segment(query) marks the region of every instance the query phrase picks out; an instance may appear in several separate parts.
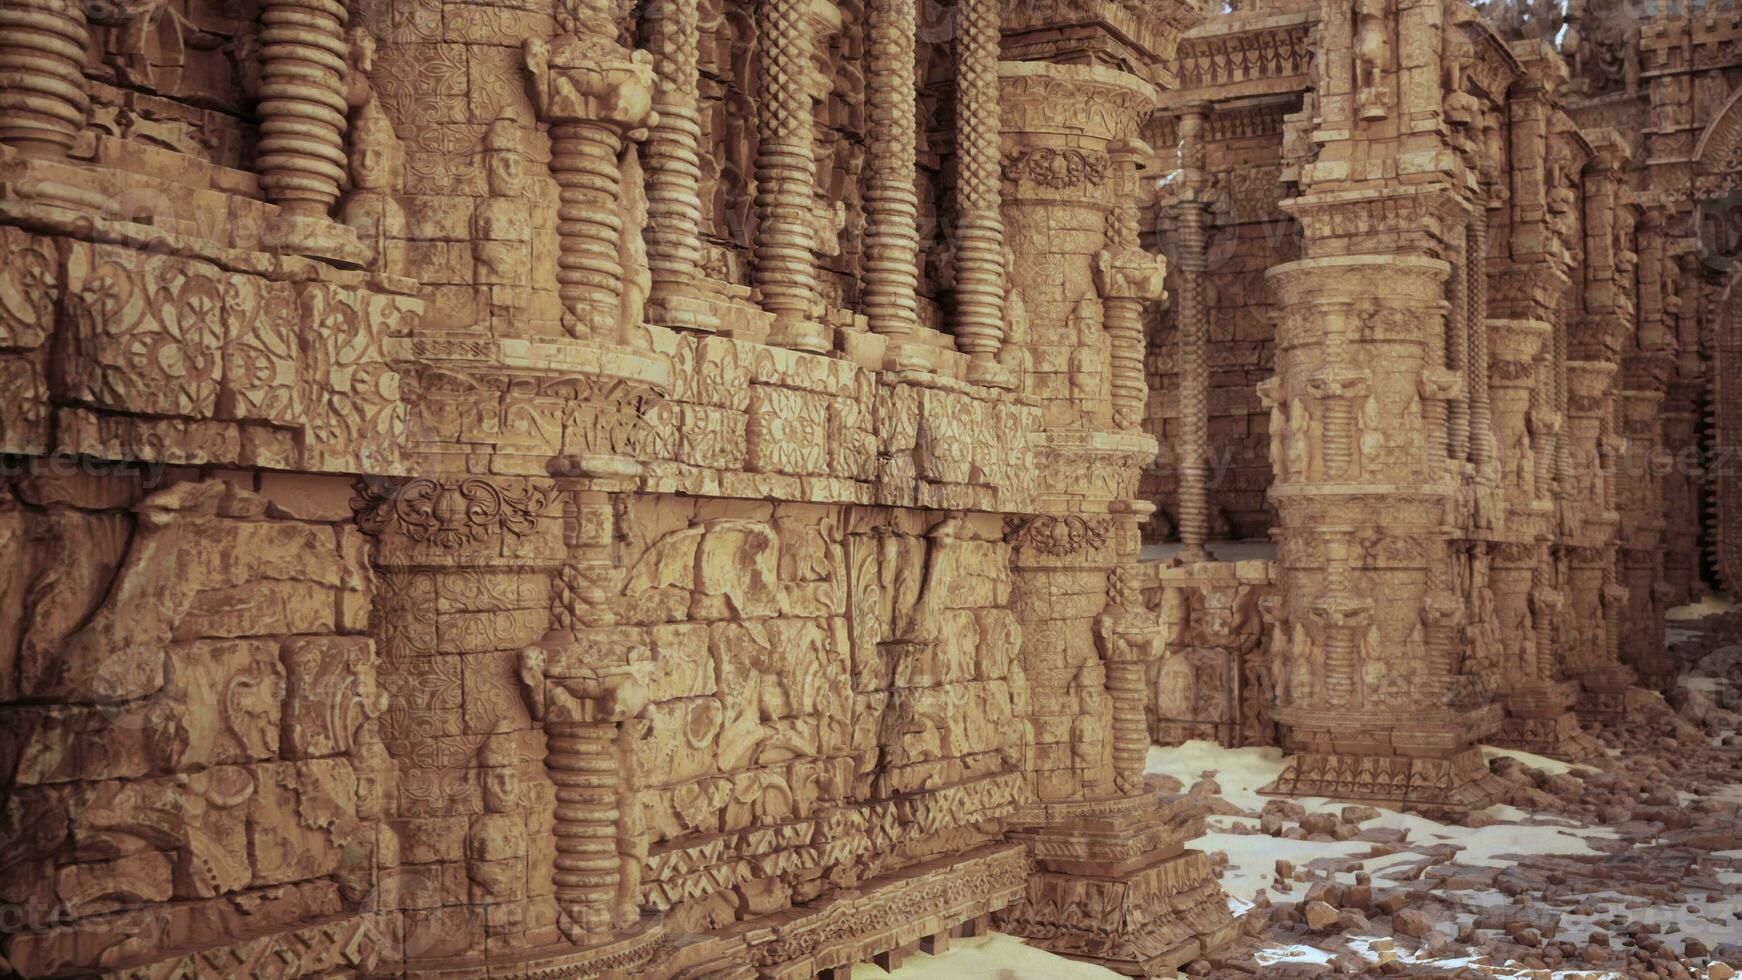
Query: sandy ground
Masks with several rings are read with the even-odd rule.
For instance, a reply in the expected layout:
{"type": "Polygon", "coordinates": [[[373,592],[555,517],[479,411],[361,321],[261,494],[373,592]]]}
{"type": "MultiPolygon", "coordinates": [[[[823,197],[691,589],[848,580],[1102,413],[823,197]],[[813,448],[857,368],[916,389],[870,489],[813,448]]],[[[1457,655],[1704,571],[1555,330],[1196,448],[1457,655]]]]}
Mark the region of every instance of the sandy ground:
{"type": "MultiPolygon", "coordinates": [[[[1491,770],[1509,786],[1506,802],[1452,824],[1375,807],[1349,807],[1316,797],[1276,801],[1257,792],[1283,768],[1276,749],[1224,749],[1206,741],[1150,750],[1148,772],[1175,781],[1205,802],[1207,834],[1193,844],[1214,856],[1233,909],[1244,914],[1245,935],[1235,947],[1189,965],[1187,975],[1220,978],[1322,976],[1528,977],[1561,980],[1721,980],[1742,972],[1742,668],[1742,616],[1725,602],[1711,601],[1671,611],[1670,639],[1691,666],[1668,700],[1641,692],[1623,729],[1594,731],[1605,752],[1578,764],[1485,747],[1491,770]]],[[[869,965],[854,968],[854,980],[1087,980],[1117,975],[1036,950],[1009,936],[993,936],[958,942],[943,956],[914,955],[893,975],[869,965]]]]}

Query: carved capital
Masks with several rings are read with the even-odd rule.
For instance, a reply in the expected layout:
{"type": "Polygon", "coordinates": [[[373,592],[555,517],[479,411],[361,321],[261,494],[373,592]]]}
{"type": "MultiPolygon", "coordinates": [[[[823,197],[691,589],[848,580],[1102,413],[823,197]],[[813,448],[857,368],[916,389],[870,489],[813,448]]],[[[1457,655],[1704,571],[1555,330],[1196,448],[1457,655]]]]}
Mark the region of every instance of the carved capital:
{"type": "Polygon", "coordinates": [[[651,53],[643,50],[631,51],[597,35],[566,35],[552,39],[532,38],[524,42],[523,60],[530,77],[535,108],[542,120],[553,124],[588,122],[609,124],[629,135],[653,124],[657,118],[652,109],[654,77],[651,53]]]}
{"type": "Polygon", "coordinates": [[[1371,391],[1372,373],[1364,369],[1333,365],[1317,371],[1306,380],[1309,393],[1319,398],[1341,397],[1346,398],[1363,398],[1371,391]]]}
{"type": "Polygon", "coordinates": [[[1421,621],[1426,627],[1454,628],[1463,624],[1466,620],[1467,612],[1466,606],[1461,597],[1454,593],[1443,591],[1435,591],[1424,596],[1421,612],[1421,621]]]}
{"type": "Polygon", "coordinates": [[[602,666],[589,665],[578,662],[588,651],[587,645],[562,646],[558,645],[523,648],[518,661],[518,674],[533,719],[554,725],[591,724],[617,724],[638,717],[650,702],[652,661],[646,660],[602,666]]]}
{"type": "Polygon", "coordinates": [[[1530,593],[1529,598],[1533,612],[1540,616],[1551,617],[1557,614],[1565,606],[1566,598],[1564,594],[1558,590],[1544,586],[1535,588],[1530,593]]]}
{"type": "Polygon", "coordinates": [[[1425,400],[1449,401],[1458,398],[1464,390],[1463,378],[1456,372],[1442,367],[1429,367],[1423,371],[1418,386],[1418,394],[1425,400]]]}
{"type": "Polygon", "coordinates": [[[1028,182],[1051,190],[1100,187],[1106,183],[1111,170],[1111,158],[1108,154],[1064,148],[1041,147],[1033,149],[1015,151],[1004,156],[1001,171],[1004,179],[1016,183],[1028,182]]]}
{"type": "Polygon", "coordinates": [[[1338,595],[1334,594],[1321,597],[1312,603],[1311,614],[1325,626],[1356,628],[1364,627],[1371,619],[1374,607],[1373,601],[1350,595],[1338,595]]]}
{"type": "Polygon", "coordinates": [[[1014,547],[1030,549],[1049,556],[1060,557],[1086,550],[1100,549],[1106,545],[1112,528],[1111,518],[1090,518],[1074,515],[1041,515],[1029,518],[1007,518],[1005,540],[1014,547]]]}
{"type": "Polygon", "coordinates": [[[351,503],[360,529],[372,535],[398,534],[409,540],[449,551],[504,536],[523,536],[532,532],[551,501],[552,482],[540,480],[501,481],[482,478],[435,478],[413,477],[380,481],[361,479],[355,484],[356,494],[351,503]]]}
{"type": "Polygon", "coordinates": [[[1097,254],[1094,271],[1097,290],[1104,299],[1133,299],[1143,301],[1157,301],[1166,297],[1164,283],[1167,265],[1165,257],[1136,248],[1117,250],[1104,250],[1097,254]]]}

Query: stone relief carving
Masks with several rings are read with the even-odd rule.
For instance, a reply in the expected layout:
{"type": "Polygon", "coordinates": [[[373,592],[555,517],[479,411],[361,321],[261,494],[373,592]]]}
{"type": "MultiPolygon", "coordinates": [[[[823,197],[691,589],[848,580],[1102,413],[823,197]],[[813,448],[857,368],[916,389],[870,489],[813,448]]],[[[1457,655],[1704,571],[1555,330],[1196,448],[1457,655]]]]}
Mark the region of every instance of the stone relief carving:
{"type": "MultiPolygon", "coordinates": [[[[1672,678],[1661,613],[1694,585],[1667,575],[1672,553],[1694,568],[1696,488],[1570,461],[1658,460],[1698,431],[1677,392],[1731,357],[1685,240],[1687,194],[1713,191],[1732,152],[1724,58],[1703,39],[1690,66],[1649,35],[1574,5],[1561,41],[1583,108],[1561,91],[1547,53],[1497,41],[1463,12],[1364,0],[1332,12],[1265,6],[1205,21],[1179,5],[960,3],[943,38],[911,3],[563,2],[553,8],[267,0],[258,9],[162,0],[105,8],[0,0],[0,547],[0,747],[8,761],[0,896],[65,916],[0,936],[3,965],[24,975],[503,974],[824,973],[996,920],[1039,945],[1137,973],[1207,953],[1234,932],[1208,858],[1189,850],[1197,802],[1170,799],[1142,773],[1151,737],[1284,745],[1293,758],[1275,790],[1463,810],[1492,801],[1479,739],[1576,756],[1578,718],[1614,718],[1632,682],[1672,678]],[[1138,561],[1139,528],[1165,493],[1188,550],[1168,564],[1138,561]],[[1145,468],[1201,447],[1219,477],[1214,504],[1145,468]],[[1199,539],[1275,530],[1276,560],[1216,561],[1199,539]],[[1639,165],[1584,120],[1608,113],[1643,132],[1639,165]],[[1169,248],[1177,299],[1145,364],[1145,310],[1165,293],[1169,248]],[[1539,324],[1541,354],[1509,355],[1504,319],[1539,324]],[[671,935],[735,936],[713,953],[671,935]],[[1659,178],[1685,158],[1695,181],[1659,178]]],[[[1528,4],[1511,34],[1541,34],[1553,14],[1528,4]]]]}

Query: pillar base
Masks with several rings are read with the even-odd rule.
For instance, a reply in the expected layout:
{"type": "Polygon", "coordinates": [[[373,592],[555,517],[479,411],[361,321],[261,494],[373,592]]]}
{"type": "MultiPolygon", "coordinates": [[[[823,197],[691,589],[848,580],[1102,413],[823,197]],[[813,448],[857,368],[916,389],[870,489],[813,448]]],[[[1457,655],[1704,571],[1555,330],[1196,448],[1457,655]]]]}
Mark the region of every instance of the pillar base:
{"type": "Polygon", "coordinates": [[[1620,721],[1624,715],[1626,694],[1633,683],[1632,670],[1614,663],[1578,672],[1576,677],[1582,689],[1574,710],[1584,724],[1608,724],[1620,721]]]}
{"type": "Polygon", "coordinates": [[[1283,774],[1259,792],[1274,796],[1321,796],[1339,800],[1374,803],[1391,808],[1434,813],[1455,813],[1485,808],[1498,802],[1503,788],[1497,778],[1491,775],[1480,750],[1473,746],[1444,757],[1311,752],[1300,752],[1289,757],[1283,774]]]}
{"type": "Polygon", "coordinates": [[[1031,872],[1030,858],[1019,845],[993,844],[962,854],[941,858],[866,882],[857,890],[838,890],[817,901],[742,924],[732,932],[746,942],[748,964],[758,977],[781,980],[848,975],[853,964],[867,962],[894,963],[925,940],[961,928],[964,935],[979,935],[978,920],[1019,900],[1031,872]]]}
{"type": "Polygon", "coordinates": [[[263,231],[260,242],[262,248],[308,256],[360,268],[368,265],[372,257],[371,250],[363,245],[352,227],[324,218],[280,214],[269,219],[263,231]]]}
{"type": "Polygon", "coordinates": [[[721,318],[711,301],[700,296],[680,294],[657,297],[649,301],[648,318],[650,322],[673,329],[697,333],[715,333],[721,330],[721,318]]]}
{"type": "Polygon", "coordinates": [[[1602,749],[1595,739],[1583,730],[1576,715],[1569,710],[1552,717],[1527,717],[1509,716],[1503,723],[1501,731],[1490,739],[1490,744],[1500,747],[1514,749],[1569,762],[1583,762],[1594,758],[1602,753],[1602,749]]]}
{"type": "Polygon", "coordinates": [[[996,918],[997,928],[1050,952],[1095,963],[1127,976],[1168,976],[1185,964],[1231,941],[1239,929],[1206,855],[1183,845],[1202,830],[1201,804],[1185,797],[1164,800],[1153,791],[1129,799],[1047,806],[1030,815],[1046,822],[1032,828],[1014,830],[1011,836],[1028,844],[1038,865],[1022,898],[996,918]]]}

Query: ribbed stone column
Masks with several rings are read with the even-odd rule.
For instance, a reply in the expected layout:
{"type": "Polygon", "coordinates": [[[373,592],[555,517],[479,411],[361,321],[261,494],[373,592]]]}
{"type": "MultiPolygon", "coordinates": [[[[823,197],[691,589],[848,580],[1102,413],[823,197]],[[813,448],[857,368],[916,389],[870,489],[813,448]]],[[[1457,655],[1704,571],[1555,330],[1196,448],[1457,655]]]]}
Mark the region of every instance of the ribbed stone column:
{"type": "Polygon", "coordinates": [[[1490,478],[1496,450],[1493,438],[1489,386],[1486,255],[1488,234],[1485,192],[1479,196],[1477,209],[1467,226],[1464,273],[1466,278],[1467,318],[1467,367],[1470,431],[1470,458],[1482,478],[1490,478]]]}
{"type": "Polygon", "coordinates": [[[1458,379],[1459,391],[1447,404],[1448,450],[1452,459],[1461,462],[1469,460],[1471,435],[1468,367],[1469,361],[1469,318],[1468,279],[1464,271],[1467,265],[1466,228],[1460,228],[1454,233],[1451,251],[1454,255],[1453,268],[1448,285],[1450,308],[1446,333],[1446,366],[1458,379]]]}
{"type": "Polygon", "coordinates": [[[89,37],[82,5],[74,0],[0,0],[0,143],[14,147],[25,156],[63,159],[85,124],[89,103],[83,74],[89,37]]]}
{"type": "Polygon", "coordinates": [[[262,192],[290,218],[325,218],[338,198],[340,185],[346,180],[346,158],[343,141],[348,109],[344,93],[348,51],[344,36],[348,8],[337,0],[264,0],[260,10],[260,137],[255,156],[262,192]]]}
{"type": "Polygon", "coordinates": [[[1104,325],[1108,341],[1108,382],[1114,427],[1126,431],[1139,430],[1148,393],[1143,371],[1145,307],[1164,296],[1165,259],[1142,249],[1139,232],[1137,162],[1141,144],[1132,143],[1115,149],[1110,156],[1121,203],[1107,215],[1107,248],[1096,257],[1095,282],[1102,299],[1104,325]]]}

